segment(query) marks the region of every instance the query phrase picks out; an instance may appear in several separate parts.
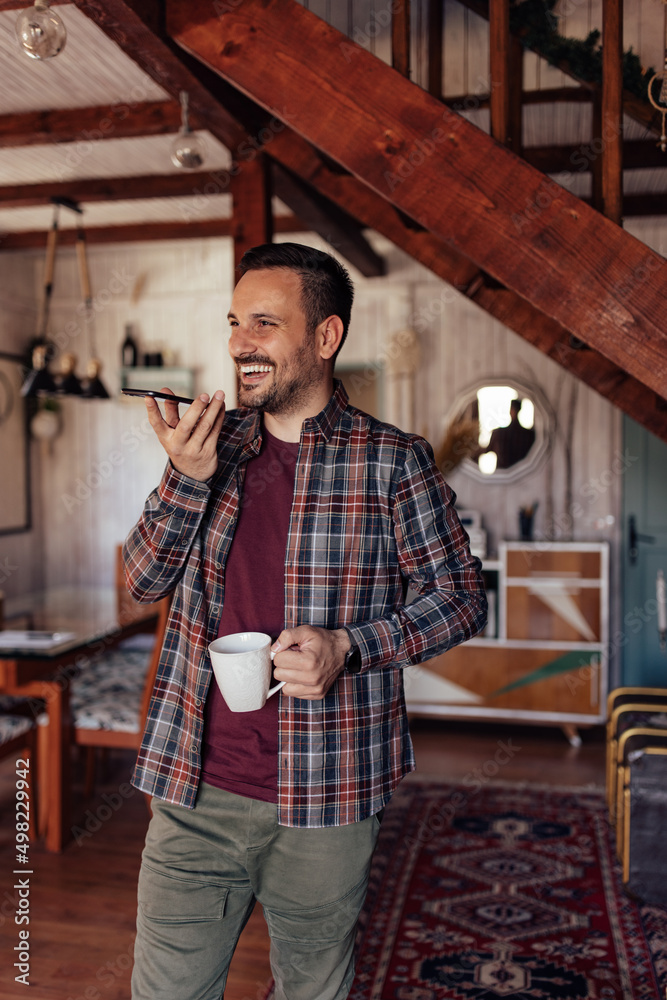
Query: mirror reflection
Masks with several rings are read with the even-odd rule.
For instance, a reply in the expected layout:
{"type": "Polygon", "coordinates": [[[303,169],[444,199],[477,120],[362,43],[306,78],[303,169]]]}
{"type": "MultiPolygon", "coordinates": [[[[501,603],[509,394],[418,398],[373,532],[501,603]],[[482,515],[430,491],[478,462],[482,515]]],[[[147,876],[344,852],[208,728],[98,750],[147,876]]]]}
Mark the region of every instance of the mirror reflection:
{"type": "Polygon", "coordinates": [[[497,469],[508,469],[526,457],[535,442],[534,405],[530,398],[516,395],[516,390],[509,386],[483,386],[477,393],[478,422],[480,427],[479,442],[481,450],[477,458],[479,468],[483,473],[490,474],[497,469]]]}
{"type": "Polygon", "coordinates": [[[449,432],[466,429],[465,456],[460,454],[462,468],[483,480],[511,481],[535,470],[550,449],[553,423],[551,409],[546,399],[536,386],[513,379],[488,379],[462,393],[453,409],[448,424],[449,432]]]}

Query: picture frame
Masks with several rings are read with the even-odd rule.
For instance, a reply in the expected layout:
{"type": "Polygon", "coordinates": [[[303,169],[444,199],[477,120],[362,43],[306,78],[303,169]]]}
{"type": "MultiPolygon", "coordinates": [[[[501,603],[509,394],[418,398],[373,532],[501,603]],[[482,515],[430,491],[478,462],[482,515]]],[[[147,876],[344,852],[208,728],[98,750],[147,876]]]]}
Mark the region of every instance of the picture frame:
{"type": "Polygon", "coordinates": [[[20,395],[25,373],[25,364],[22,356],[0,351],[0,535],[29,531],[31,526],[30,479],[30,462],[28,428],[28,413],[25,399],[20,395]]]}

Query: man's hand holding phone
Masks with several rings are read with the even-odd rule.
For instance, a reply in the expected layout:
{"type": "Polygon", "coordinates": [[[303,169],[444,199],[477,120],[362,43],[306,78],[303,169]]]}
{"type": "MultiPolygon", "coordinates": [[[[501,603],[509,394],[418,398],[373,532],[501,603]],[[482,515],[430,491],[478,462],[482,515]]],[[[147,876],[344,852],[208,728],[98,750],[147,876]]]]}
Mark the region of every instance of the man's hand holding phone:
{"type": "Polygon", "coordinates": [[[218,389],[212,397],[202,394],[194,400],[183,414],[179,417],[179,402],[167,399],[174,395],[169,389],[163,388],[160,392],[165,394],[165,415],[163,419],[156,399],[148,395],[144,396],[149,421],[175,469],[182,474],[201,481],[206,481],[215,473],[218,464],[217,442],[225,416],[224,393],[218,389]]]}

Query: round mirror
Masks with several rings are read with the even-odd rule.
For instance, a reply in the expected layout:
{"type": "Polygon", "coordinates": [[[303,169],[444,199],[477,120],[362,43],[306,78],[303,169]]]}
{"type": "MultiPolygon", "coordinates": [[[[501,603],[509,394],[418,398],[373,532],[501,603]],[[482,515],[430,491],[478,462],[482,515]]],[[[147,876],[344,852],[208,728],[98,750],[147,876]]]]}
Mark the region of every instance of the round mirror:
{"type": "Polygon", "coordinates": [[[499,483],[510,482],[535,471],[540,466],[551,450],[554,425],[554,416],[550,404],[538,387],[512,376],[481,379],[458,396],[445,421],[448,436],[456,437],[458,430],[466,434],[466,454],[459,467],[478,481],[499,483]]]}

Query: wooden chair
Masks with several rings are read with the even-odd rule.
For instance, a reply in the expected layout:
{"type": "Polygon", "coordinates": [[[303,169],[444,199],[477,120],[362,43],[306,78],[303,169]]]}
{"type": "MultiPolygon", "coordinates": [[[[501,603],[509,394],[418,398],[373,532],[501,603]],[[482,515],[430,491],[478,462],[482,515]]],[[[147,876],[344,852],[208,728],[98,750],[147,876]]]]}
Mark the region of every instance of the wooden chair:
{"type": "Polygon", "coordinates": [[[637,696],[637,700],[621,701],[613,707],[606,726],[606,796],[609,819],[613,826],[616,821],[616,798],[617,786],[616,777],[618,742],[623,732],[630,728],[636,728],[640,726],[647,726],[659,728],[663,723],[667,734],[667,693],[661,697],[657,697],[645,701],[637,696]]]}
{"type": "Polygon", "coordinates": [[[622,856],[622,879],[627,893],[643,902],[654,903],[664,907],[667,900],[667,862],[664,851],[664,825],[667,818],[667,803],[664,792],[667,769],[667,736],[661,745],[648,745],[635,752],[624,785],[622,856]]]}
{"type": "Polygon", "coordinates": [[[28,817],[28,836],[31,841],[36,839],[38,828],[37,816],[38,806],[38,778],[37,731],[36,715],[29,701],[24,699],[2,698],[0,702],[0,760],[12,756],[16,762],[17,778],[17,792],[28,792],[17,799],[17,822],[24,822],[21,815],[24,811],[28,817]],[[26,803],[26,809],[18,811],[19,800],[26,803]]]}
{"type": "Polygon", "coordinates": [[[615,708],[624,703],[632,701],[639,702],[667,702],[667,687],[658,688],[652,687],[627,686],[613,689],[608,695],[607,700],[607,719],[610,719],[611,715],[615,708]]]}
{"type": "Polygon", "coordinates": [[[626,792],[629,786],[630,768],[633,753],[651,747],[667,747],[667,731],[661,728],[641,727],[635,727],[627,730],[621,734],[618,743],[616,762],[616,846],[618,859],[622,862],[624,849],[624,841],[627,825],[625,814],[625,809],[628,799],[626,792]]]}
{"type": "Polygon", "coordinates": [[[81,677],[73,681],[71,694],[72,704],[72,744],[88,748],[86,783],[86,795],[92,793],[96,748],[138,749],[141,739],[157,671],[171,604],[171,596],[160,602],[153,647],[150,653],[120,649],[108,653],[92,663],[90,670],[83,671],[81,677]]]}

